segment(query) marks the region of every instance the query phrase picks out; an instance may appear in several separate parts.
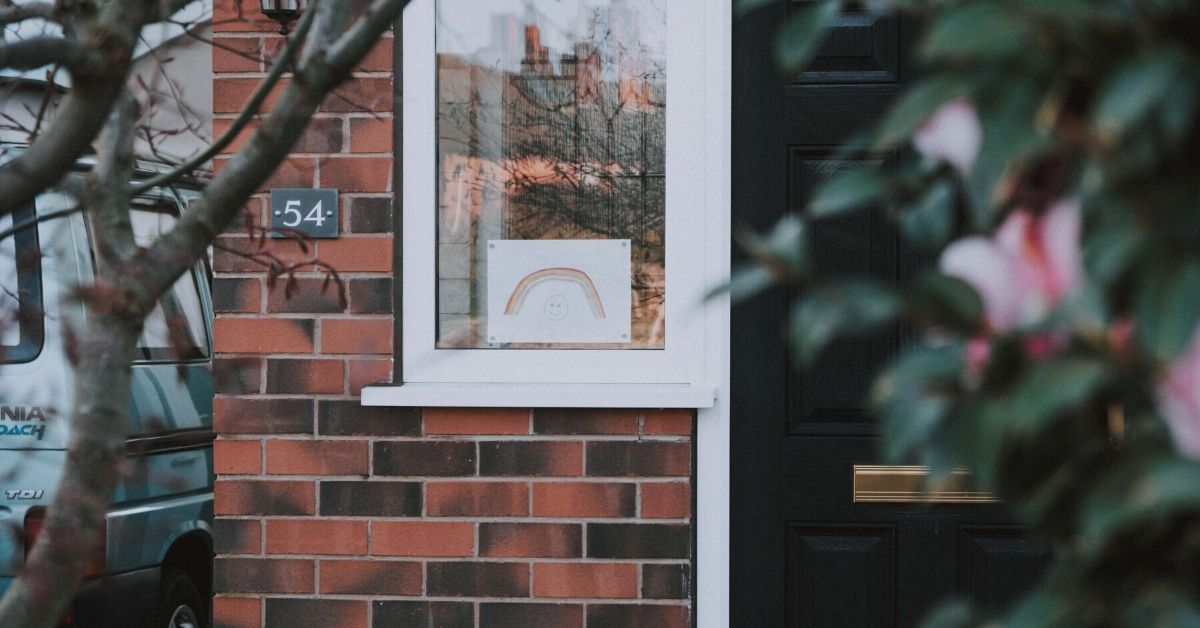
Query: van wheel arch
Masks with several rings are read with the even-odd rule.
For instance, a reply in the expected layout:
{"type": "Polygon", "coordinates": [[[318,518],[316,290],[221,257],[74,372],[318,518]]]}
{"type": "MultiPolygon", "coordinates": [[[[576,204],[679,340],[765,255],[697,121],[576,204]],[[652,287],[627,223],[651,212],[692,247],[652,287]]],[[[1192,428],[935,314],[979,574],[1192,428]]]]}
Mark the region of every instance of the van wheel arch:
{"type": "Polygon", "coordinates": [[[165,575],[174,569],[187,574],[198,589],[203,600],[210,601],[213,593],[213,559],[212,540],[208,535],[201,532],[193,532],[182,536],[175,541],[165,555],[161,565],[161,574],[165,575]]]}

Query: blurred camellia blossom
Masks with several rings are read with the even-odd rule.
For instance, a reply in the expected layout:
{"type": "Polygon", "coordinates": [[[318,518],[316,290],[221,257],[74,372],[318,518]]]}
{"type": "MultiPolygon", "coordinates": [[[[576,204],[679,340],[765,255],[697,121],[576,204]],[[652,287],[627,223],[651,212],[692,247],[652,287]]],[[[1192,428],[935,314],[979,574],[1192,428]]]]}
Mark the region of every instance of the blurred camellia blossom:
{"type": "Polygon", "coordinates": [[[924,156],[948,163],[964,175],[969,172],[980,150],[982,142],[982,129],[974,107],[966,99],[957,99],[944,104],[918,128],[912,139],[915,148],[924,156]]]}
{"type": "Polygon", "coordinates": [[[1157,399],[1159,408],[1162,413],[1177,447],[1183,455],[1200,460],[1200,327],[1193,334],[1188,350],[1170,365],[1160,382],[1157,391],[1157,399]]]}

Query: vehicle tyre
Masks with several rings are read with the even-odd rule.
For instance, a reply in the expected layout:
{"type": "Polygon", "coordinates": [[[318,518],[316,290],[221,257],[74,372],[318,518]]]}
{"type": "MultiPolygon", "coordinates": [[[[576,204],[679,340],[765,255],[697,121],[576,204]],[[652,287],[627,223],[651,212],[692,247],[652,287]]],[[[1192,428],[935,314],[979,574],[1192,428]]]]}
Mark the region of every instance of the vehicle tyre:
{"type": "Polygon", "coordinates": [[[164,573],[154,616],[153,628],[207,628],[206,611],[207,607],[191,578],[184,571],[172,570],[164,573]]]}

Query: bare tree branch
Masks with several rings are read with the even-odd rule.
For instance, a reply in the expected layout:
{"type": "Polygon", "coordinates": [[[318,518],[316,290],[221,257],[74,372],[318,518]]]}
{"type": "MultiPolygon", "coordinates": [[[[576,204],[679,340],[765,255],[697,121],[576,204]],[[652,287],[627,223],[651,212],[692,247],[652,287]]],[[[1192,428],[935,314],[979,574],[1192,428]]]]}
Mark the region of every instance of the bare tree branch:
{"type": "Polygon", "coordinates": [[[85,50],[78,42],[59,37],[43,36],[20,40],[0,45],[0,68],[10,68],[18,70],[30,70],[49,65],[58,64],[70,67],[82,61],[85,50]]]}
{"type": "Polygon", "coordinates": [[[0,25],[11,24],[18,23],[30,19],[38,18],[46,20],[53,20],[53,4],[45,2],[31,2],[22,4],[12,4],[0,7],[0,25]]]}

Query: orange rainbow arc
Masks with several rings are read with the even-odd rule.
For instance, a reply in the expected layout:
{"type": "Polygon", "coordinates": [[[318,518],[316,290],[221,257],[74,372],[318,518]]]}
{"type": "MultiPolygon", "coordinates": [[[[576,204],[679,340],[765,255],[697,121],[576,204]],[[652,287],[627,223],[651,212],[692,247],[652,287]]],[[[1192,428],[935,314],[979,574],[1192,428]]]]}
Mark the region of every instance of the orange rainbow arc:
{"type": "Polygon", "coordinates": [[[535,285],[544,281],[555,279],[571,281],[581,286],[586,294],[594,315],[599,319],[607,318],[597,290],[589,275],[578,269],[562,267],[540,269],[522,278],[514,289],[508,300],[503,315],[514,315],[519,312],[529,292],[535,285]]]}

